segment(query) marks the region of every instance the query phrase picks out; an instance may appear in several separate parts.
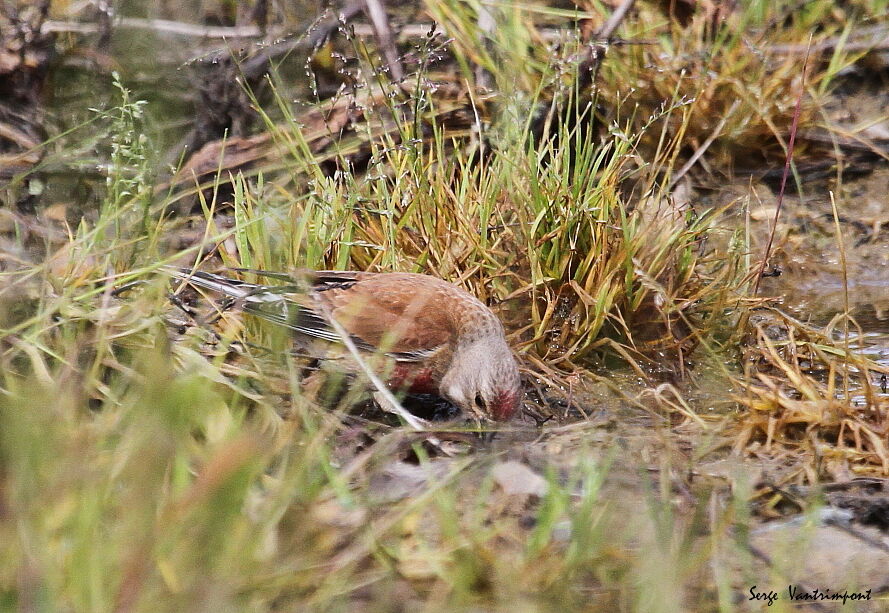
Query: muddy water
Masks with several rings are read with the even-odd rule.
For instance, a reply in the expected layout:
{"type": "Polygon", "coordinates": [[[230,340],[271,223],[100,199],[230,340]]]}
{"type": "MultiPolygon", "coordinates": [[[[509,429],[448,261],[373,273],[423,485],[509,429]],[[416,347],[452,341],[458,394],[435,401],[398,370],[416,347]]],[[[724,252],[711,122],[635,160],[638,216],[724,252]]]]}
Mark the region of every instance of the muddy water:
{"type": "MultiPolygon", "coordinates": [[[[777,226],[775,244],[769,264],[780,267],[781,275],[762,279],[760,294],[777,298],[780,308],[799,320],[820,327],[834,325],[835,338],[841,338],[844,327],[842,316],[848,307],[850,336],[855,347],[880,364],[889,366],[889,212],[889,170],[884,163],[875,163],[873,173],[840,182],[813,182],[804,186],[803,194],[789,194],[785,197],[777,226]],[[831,202],[831,194],[836,204],[836,217],[831,202]],[[864,334],[858,339],[858,329],[864,334]]],[[[710,207],[735,201],[737,205],[729,221],[736,227],[743,228],[749,222],[752,253],[757,260],[761,255],[775,214],[777,195],[767,185],[752,183],[747,178],[737,180],[716,193],[709,194],[703,199],[710,207]]]]}
{"type": "MultiPolygon", "coordinates": [[[[51,143],[45,147],[36,173],[13,178],[10,192],[0,192],[0,200],[29,211],[60,205],[68,208],[72,222],[77,215],[97,209],[104,193],[111,136],[114,129],[114,113],[101,117],[121,103],[121,93],[113,84],[115,72],[133,100],[146,101],[139,131],[148,138],[149,166],[160,183],[178,163],[189,140],[196,118],[208,112],[201,102],[199,89],[234,77],[216,58],[234,54],[244,59],[264,48],[239,39],[203,38],[198,34],[179,34],[145,25],[116,27],[104,44],[97,33],[73,34],[65,32],[65,22],[94,22],[83,15],[54,14],[57,52],[39,95],[41,107],[37,112],[43,135],[51,143]]],[[[120,17],[178,19],[198,33],[203,24],[218,24],[223,17],[212,14],[201,15],[196,6],[170,5],[171,14],[151,14],[150,3],[122,2],[118,12],[120,17]]],[[[284,99],[303,100],[312,98],[305,72],[306,54],[294,52],[276,62],[282,83],[280,93],[284,99]]],[[[287,29],[280,40],[291,40],[298,36],[287,29]]],[[[295,2],[293,10],[307,11],[301,2],[295,2]]],[[[257,116],[235,120],[258,122],[257,116]]],[[[274,116],[274,104],[265,109],[274,116]]]]}

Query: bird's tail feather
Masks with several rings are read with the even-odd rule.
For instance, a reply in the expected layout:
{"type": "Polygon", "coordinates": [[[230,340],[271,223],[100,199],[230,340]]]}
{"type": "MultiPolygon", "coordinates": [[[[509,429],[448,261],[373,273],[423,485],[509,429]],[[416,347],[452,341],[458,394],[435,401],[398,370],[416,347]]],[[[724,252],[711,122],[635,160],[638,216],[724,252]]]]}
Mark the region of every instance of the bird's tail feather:
{"type": "Polygon", "coordinates": [[[281,301],[284,294],[299,290],[303,288],[291,285],[268,286],[250,283],[206,272],[174,267],[164,267],[165,271],[175,278],[195,286],[202,287],[229,297],[242,300],[247,304],[258,304],[281,301]]]}
{"type": "MultiPolygon", "coordinates": [[[[249,283],[206,272],[170,267],[163,268],[173,277],[182,281],[235,299],[240,302],[245,311],[270,322],[287,328],[299,334],[330,342],[342,342],[341,337],[330,325],[324,316],[288,297],[287,294],[305,292],[305,287],[296,285],[286,285],[268,286],[249,283]]],[[[353,341],[363,350],[373,350],[373,348],[357,337],[353,337],[353,341]]]]}

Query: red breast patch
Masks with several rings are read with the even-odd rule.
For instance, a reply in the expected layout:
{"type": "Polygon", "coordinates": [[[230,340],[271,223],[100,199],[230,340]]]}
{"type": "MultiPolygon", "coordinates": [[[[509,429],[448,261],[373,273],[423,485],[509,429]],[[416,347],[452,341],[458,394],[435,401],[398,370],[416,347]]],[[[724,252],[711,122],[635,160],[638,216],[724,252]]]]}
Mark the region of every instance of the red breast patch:
{"type": "Polygon", "coordinates": [[[401,363],[396,365],[391,374],[387,383],[390,388],[397,390],[406,390],[412,393],[422,393],[437,394],[438,390],[433,379],[431,368],[419,368],[415,365],[401,363]]]}

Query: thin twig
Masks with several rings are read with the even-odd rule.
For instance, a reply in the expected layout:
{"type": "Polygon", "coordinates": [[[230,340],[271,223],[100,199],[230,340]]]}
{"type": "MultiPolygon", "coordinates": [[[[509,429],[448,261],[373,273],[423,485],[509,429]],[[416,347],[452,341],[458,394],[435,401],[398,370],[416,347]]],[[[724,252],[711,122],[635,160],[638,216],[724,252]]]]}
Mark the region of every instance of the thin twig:
{"type": "Polygon", "coordinates": [[[889,49],[889,28],[884,25],[867,28],[856,28],[854,40],[844,39],[843,35],[833,37],[814,45],[786,44],[781,44],[765,47],[766,50],[774,54],[793,54],[815,52],[832,51],[841,47],[843,51],[851,52],[884,50],[889,49]]]}
{"type": "MultiPolygon", "coordinates": [[[[210,26],[167,20],[124,17],[113,21],[114,28],[139,29],[190,37],[223,39],[260,37],[263,33],[260,27],[254,26],[210,26]]],[[[48,20],[41,27],[41,33],[72,33],[89,34],[101,32],[103,25],[96,23],[48,20]]]]}
{"type": "Polygon", "coordinates": [[[601,63],[611,43],[612,36],[624,19],[634,4],[634,0],[624,0],[611,15],[602,27],[595,34],[597,41],[588,41],[587,47],[584,57],[578,66],[578,78],[577,85],[578,91],[590,87],[594,87],[597,80],[601,63]]]}
{"type": "Polygon", "coordinates": [[[241,70],[246,75],[264,72],[269,61],[275,58],[284,56],[299,49],[306,49],[313,50],[317,49],[340,27],[351,19],[361,11],[364,5],[362,0],[355,0],[338,12],[333,17],[313,23],[306,31],[304,35],[288,39],[263,48],[262,52],[242,63],[241,70]]]}
{"type": "MultiPolygon", "coordinates": [[[[130,29],[145,30],[169,35],[207,39],[240,39],[282,36],[287,33],[281,29],[263,31],[260,27],[251,25],[239,26],[208,26],[168,20],[125,17],[114,21],[114,27],[121,29],[130,29]]],[[[47,20],[40,28],[42,34],[53,33],[94,34],[101,32],[101,25],[96,23],[59,20],[47,20]]],[[[399,41],[418,38],[426,38],[431,31],[439,36],[445,32],[435,23],[412,23],[399,27],[395,39],[399,41]]],[[[536,31],[541,39],[548,42],[559,42],[574,34],[574,30],[555,28],[541,28],[536,31]]],[[[632,45],[654,45],[657,41],[650,39],[629,40],[615,37],[607,40],[598,38],[590,41],[591,44],[632,45]]],[[[368,37],[377,35],[372,25],[356,23],[352,26],[355,36],[368,37]]]]}
{"type": "Polygon", "coordinates": [[[853,527],[848,521],[841,521],[833,519],[827,519],[825,523],[841,530],[860,541],[872,547],[880,550],[889,554],[889,546],[881,540],[853,527]]]}
{"type": "Polygon", "coordinates": [[[345,329],[329,312],[325,312],[326,318],[330,324],[339,336],[342,343],[348,350],[359,367],[365,374],[376,389],[391,406],[389,408],[400,417],[415,431],[422,432],[426,430],[425,425],[415,416],[406,410],[388,388],[367,364],[360,352],[352,340],[351,336],[345,329]]]}
{"type": "MultiPolygon", "coordinates": [[[[496,27],[496,22],[490,6],[484,2],[479,5],[477,20],[477,25],[481,39],[480,42],[483,48],[489,49],[494,46],[491,41],[491,36],[496,27]]],[[[475,84],[480,89],[492,90],[493,80],[493,75],[483,66],[480,64],[476,66],[475,75],[475,84]]]]}
{"type": "Polygon", "coordinates": [[[605,40],[610,40],[614,32],[619,26],[625,18],[627,13],[632,7],[634,3],[634,0],[625,0],[611,15],[602,27],[597,33],[598,38],[605,40]]]}

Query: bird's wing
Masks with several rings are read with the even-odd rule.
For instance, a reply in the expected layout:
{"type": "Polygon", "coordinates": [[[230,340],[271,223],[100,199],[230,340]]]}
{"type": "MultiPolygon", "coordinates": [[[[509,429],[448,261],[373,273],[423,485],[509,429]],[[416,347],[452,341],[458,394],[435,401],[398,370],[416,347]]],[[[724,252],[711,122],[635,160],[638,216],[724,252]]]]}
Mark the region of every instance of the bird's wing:
{"type": "Polygon", "coordinates": [[[448,296],[460,291],[451,284],[429,276],[404,273],[344,273],[321,270],[313,280],[313,296],[321,311],[328,312],[351,334],[388,353],[407,359],[424,359],[452,341],[457,331],[454,326],[453,305],[449,304],[448,296]]]}
{"type": "MultiPolygon", "coordinates": [[[[275,286],[252,284],[205,272],[167,268],[173,276],[197,286],[209,289],[238,300],[246,312],[289,329],[297,334],[333,343],[341,343],[342,339],[326,318],[331,315],[346,329],[357,348],[369,352],[382,351],[399,361],[422,361],[435,353],[450,340],[449,326],[443,326],[447,319],[429,310],[441,301],[423,282],[417,283],[416,278],[427,279],[421,275],[407,275],[403,278],[386,279],[395,274],[328,271],[307,274],[307,279],[294,279],[297,283],[275,286]],[[311,288],[307,293],[306,280],[311,288]]],[[[276,273],[252,272],[276,278],[286,278],[276,273]]]]}

